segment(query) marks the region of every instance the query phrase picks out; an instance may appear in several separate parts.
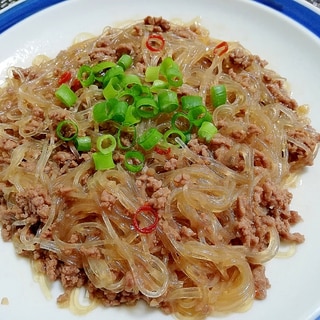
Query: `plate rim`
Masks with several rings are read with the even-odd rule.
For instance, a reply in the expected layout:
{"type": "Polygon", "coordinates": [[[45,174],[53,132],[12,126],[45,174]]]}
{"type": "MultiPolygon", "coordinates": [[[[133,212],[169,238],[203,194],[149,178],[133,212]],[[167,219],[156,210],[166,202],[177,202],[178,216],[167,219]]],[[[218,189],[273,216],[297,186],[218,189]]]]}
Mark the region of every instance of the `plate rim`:
{"type": "MultiPolygon", "coordinates": [[[[67,2],[64,0],[58,0],[58,2],[65,2],[63,1],[67,2]]],[[[29,1],[33,1],[31,0],[26,0],[29,1]]],[[[1,14],[0,17],[1,18],[1,14]]],[[[1,19],[0,20],[1,23],[1,19]]],[[[51,1],[52,3],[52,0],[51,1]]],[[[248,0],[248,2],[249,2],[249,1],[248,0]]],[[[270,10],[271,10],[271,9],[270,8],[270,10]]],[[[319,17],[320,17],[320,16],[319,15],[319,17]]]]}

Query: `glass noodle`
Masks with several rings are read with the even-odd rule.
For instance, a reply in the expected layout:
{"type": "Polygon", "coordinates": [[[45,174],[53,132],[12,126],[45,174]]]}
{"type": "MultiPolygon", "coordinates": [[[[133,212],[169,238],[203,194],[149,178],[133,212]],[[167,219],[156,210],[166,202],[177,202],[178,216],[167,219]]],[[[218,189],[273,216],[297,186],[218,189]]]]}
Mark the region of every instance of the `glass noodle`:
{"type": "MultiPolygon", "coordinates": [[[[291,197],[288,184],[304,167],[313,163],[319,138],[305,114],[305,106],[300,106],[291,98],[284,79],[266,67],[266,62],[254,55],[237,43],[210,38],[208,32],[197,24],[183,26],[148,17],[143,21],[120,28],[107,27],[102,35],[77,43],[62,51],[53,59],[45,59],[27,69],[12,67],[4,87],[0,89],[0,216],[3,239],[13,241],[16,252],[35,260],[37,272],[45,274],[50,281],[61,280],[65,292],[57,301],[83,313],[99,303],[107,305],[131,304],[140,299],[181,319],[203,319],[213,313],[234,312],[249,308],[255,298],[262,299],[269,284],[263,275],[264,287],[259,292],[255,270],[264,270],[264,263],[276,256],[281,240],[294,245],[303,241],[303,236],[290,233],[290,226],[299,220],[299,216],[289,208],[291,197]],[[182,96],[191,95],[199,96],[218,131],[209,142],[197,137],[197,129],[193,129],[185,142],[183,134],[167,143],[161,142],[147,151],[133,142],[131,148],[143,154],[138,160],[144,161],[141,172],[132,172],[124,166],[124,150],[117,145],[112,155],[115,167],[108,170],[96,170],[92,158],[102,134],[116,135],[121,125],[115,121],[95,122],[93,118],[93,106],[104,101],[103,90],[97,82],[83,87],[76,82],[78,71],[82,65],[93,66],[102,61],[116,62],[124,54],[130,55],[134,62],[124,72],[138,76],[141,82],[150,87],[144,80],[146,67],[159,66],[166,57],[171,57],[178,67],[173,71],[182,73],[183,85],[170,87],[180,100],[182,96]],[[57,124],[65,119],[77,125],[78,136],[89,136],[93,147],[88,151],[79,151],[73,142],[59,139],[56,133],[57,124]],[[142,233],[134,227],[133,217],[143,204],[155,210],[159,219],[153,231],[142,233]],[[63,104],[55,94],[62,76],[66,84],[76,93],[76,102],[70,107],[63,104]],[[226,88],[226,102],[213,108],[210,98],[210,87],[223,84],[226,88]],[[85,287],[93,303],[86,308],[77,306],[77,287],[85,287]],[[72,270],[73,282],[68,280],[66,270],[72,270]],[[57,266],[52,272],[49,266],[51,262],[57,266]],[[148,37],[153,34],[158,43],[148,37]]],[[[152,127],[163,133],[171,127],[172,112],[157,115],[134,123],[137,138],[152,127]]],[[[152,225],[154,217],[146,210],[135,216],[141,228],[152,225]]],[[[108,146],[100,146],[102,150],[108,150],[108,146]]]]}

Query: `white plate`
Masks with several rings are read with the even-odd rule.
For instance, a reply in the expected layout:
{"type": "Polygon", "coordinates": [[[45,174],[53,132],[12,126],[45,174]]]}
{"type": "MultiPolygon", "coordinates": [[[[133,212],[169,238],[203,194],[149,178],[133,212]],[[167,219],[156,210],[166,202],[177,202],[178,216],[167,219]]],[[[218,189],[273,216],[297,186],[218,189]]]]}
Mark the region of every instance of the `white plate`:
{"type": "MultiPolygon", "coordinates": [[[[75,36],[83,31],[99,35],[105,25],[113,25],[142,18],[148,15],[162,16],[168,19],[178,19],[187,22],[200,17],[203,26],[209,29],[212,37],[239,41],[254,53],[269,61],[269,67],[289,79],[294,96],[300,103],[308,103],[311,108],[310,115],[314,127],[320,130],[320,92],[319,85],[320,63],[320,41],[318,37],[288,17],[267,7],[248,0],[199,0],[195,1],[179,0],[164,0],[160,1],[144,0],[131,1],[127,0],[116,1],[100,0],[69,0],[33,15],[0,35],[0,82],[4,77],[6,68],[11,64],[26,66],[31,63],[32,57],[38,54],[46,54],[52,57],[60,50],[70,45],[75,36]]],[[[266,272],[272,286],[265,301],[255,301],[251,310],[243,314],[230,315],[222,318],[229,320],[254,319],[265,320],[274,319],[313,320],[320,315],[320,238],[318,234],[320,223],[318,192],[320,171],[320,161],[317,157],[314,167],[307,170],[294,194],[292,208],[298,210],[305,220],[294,229],[305,234],[306,242],[299,246],[294,257],[287,259],[275,259],[267,264],[266,272]]],[[[33,280],[29,263],[15,256],[11,244],[0,241],[0,300],[4,297],[8,297],[9,305],[0,305],[0,319],[6,320],[29,319],[44,319],[48,320],[65,319],[80,319],[67,310],[57,308],[55,301],[60,292],[59,286],[54,286],[51,300],[46,299],[37,283],[33,280]]],[[[126,307],[107,309],[99,308],[80,318],[83,320],[114,319],[124,320],[145,319],[163,320],[172,318],[164,316],[159,310],[146,308],[142,305],[131,309],[126,307]]]]}

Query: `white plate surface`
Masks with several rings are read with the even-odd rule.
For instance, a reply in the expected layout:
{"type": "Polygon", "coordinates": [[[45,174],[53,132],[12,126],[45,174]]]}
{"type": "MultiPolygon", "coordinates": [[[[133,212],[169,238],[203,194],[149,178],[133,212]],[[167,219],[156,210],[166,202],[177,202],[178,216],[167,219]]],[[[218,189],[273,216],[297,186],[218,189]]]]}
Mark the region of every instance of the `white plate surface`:
{"type": "MultiPolygon", "coordinates": [[[[314,127],[320,131],[320,89],[319,85],[320,63],[320,39],[291,19],[267,7],[248,0],[199,0],[195,1],[179,0],[164,0],[160,1],[146,0],[123,0],[119,1],[99,0],[69,0],[33,15],[0,35],[0,84],[5,76],[5,71],[9,65],[28,66],[36,54],[46,54],[52,57],[60,50],[69,46],[76,35],[82,32],[88,32],[98,35],[106,25],[117,26],[127,22],[143,18],[147,15],[162,16],[167,19],[177,19],[187,22],[199,17],[203,26],[209,29],[212,37],[239,41],[254,53],[269,61],[269,67],[288,78],[295,98],[301,103],[310,104],[310,116],[314,127]]],[[[305,243],[299,246],[294,257],[287,259],[275,259],[267,264],[266,272],[272,286],[265,301],[255,301],[251,310],[243,314],[230,315],[218,319],[227,320],[255,319],[264,320],[274,319],[295,320],[313,320],[320,315],[320,232],[319,195],[320,156],[315,163],[302,177],[298,187],[293,191],[294,197],[291,208],[299,211],[305,220],[294,228],[305,235],[306,239],[305,243]]],[[[0,319],[6,320],[29,319],[44,319],[48,320],[67,319],[95,320],[104,319],[133,320],[151,319],[155,320],[170,319],[157,310],[152,310],[142,305],[131,309],[125,307],[109,309],[98,308],[86,315],[79,317],[67,310],[56,308],[55,299],[61,292],[59,286],[53,286],[52,299],[47,299],[42,293],[38,284],[33,280],[29,263],[14,255],[12,244],[0,242],[0,300],[7,296],[9,305],[0,305],[0,319]]]]}

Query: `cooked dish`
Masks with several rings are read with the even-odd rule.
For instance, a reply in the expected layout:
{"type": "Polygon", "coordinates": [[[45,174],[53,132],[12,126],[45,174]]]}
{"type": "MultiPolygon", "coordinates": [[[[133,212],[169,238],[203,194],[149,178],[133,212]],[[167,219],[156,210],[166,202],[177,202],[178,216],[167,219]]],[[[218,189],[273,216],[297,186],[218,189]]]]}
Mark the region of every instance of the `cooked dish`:
{"type": "Polygon", "coordinates": [[[36,272],[53,281],[61,281],[64,291],[58,299],[59,304],[68,306],[72,294],[79,288],[85,288],[91,300],[109,307],[141,300],[181,319],[203,319],[216,312],[233,312],[249,308],[254,299],[265,299],[270,284],[265,274],[264,263],[275,257],[282,241],[295,245],[304,241],[304,236],[290,231],[291,226],[300,221],[300,215],[290,207],[292,196],[288,188],[305,167],[313,164],[320,138],[307,116],[307,106],[299,104],[291,97],[286,80],[267,67],[267,62],[245,49],[240,43],[214,39],[197,23],[187,26],[172,23],[162,18],[148,17],[122,28],[106,28],[102,35],[77,43],[62,51],[53,59],[39,59],[29,68],[12,67],[5,84],[0,90],[0,215],[2,239],[12,242],[17,253],[30,259],[36,272]]]}

